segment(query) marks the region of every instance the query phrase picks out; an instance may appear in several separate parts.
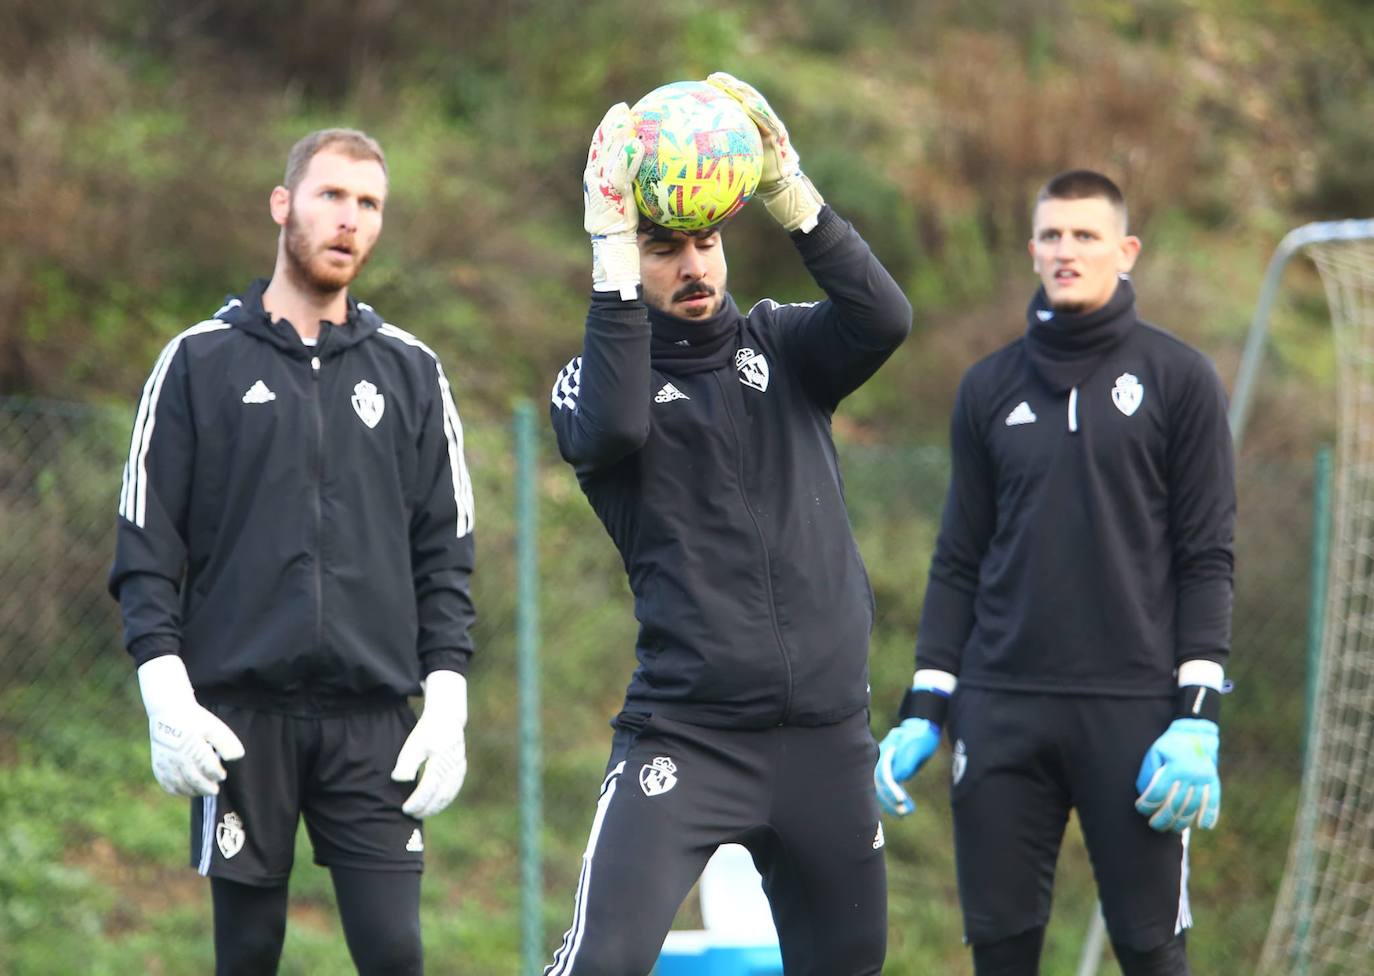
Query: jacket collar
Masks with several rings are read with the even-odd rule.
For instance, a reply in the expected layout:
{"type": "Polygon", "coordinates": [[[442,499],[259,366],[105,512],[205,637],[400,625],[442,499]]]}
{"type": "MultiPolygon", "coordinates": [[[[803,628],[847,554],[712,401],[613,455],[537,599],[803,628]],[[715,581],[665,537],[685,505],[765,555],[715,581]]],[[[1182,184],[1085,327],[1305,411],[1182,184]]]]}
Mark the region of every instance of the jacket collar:
{"type": "Polygon", "coordinates": [[[738,338],[743,316],[727,292],[717,313],[709,318],[689,320],[663,312],[651,306],[647,310],[651,329],[651,361],[654,368],[677,374],[704,372],[720,368],[731,363],[738,346],[738,338]]]}
{"type": "Polygon", "coordinates": [[[1123,276],[1111,299],[1100,309],[1082,314],[1058,313],[1049,307],[1043,287],[1038,289],[1027,310],[1026,350],[1034,372],[1056,393],[1065,393],[1085,381],[1105,355],[1124,338],[1137,323],[1134,292],[1130,279],[1123,276]]]}
{"type": "Polygon", "coordinates": [[[313,347],[306,346],[290,323],[284,320],[273,322],[262,304],[262,297],[271,279],[260,278],[253,280],[241,295],[227,297],[224,308],[216,317],[274,346],[288,355],[302,359],[314,356],[330,358],[367,339],[381,327],[382,319],[371,307],[358,301],[351,295],[347,297],[347,314],[344,324],[322,323],[319,343],[313,347]]]}

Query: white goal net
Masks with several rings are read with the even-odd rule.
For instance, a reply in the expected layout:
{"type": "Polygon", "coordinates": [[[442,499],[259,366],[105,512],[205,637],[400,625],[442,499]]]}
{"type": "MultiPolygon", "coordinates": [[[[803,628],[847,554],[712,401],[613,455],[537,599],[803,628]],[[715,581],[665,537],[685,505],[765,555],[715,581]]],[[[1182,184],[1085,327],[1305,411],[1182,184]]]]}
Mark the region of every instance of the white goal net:
{"type": "Polygon", "coordinates": [[[1332,495],[1329,559],[1321,644],[1300,801],[1285,873],[1261,959],[1260,973],[1290,976],[1368,976],[1374,972],[1374,220],[1302,227],[1292,251],[1302,250],[1317,264],[1326,292],[1335,336],[1338,412],[1332,495]]]}

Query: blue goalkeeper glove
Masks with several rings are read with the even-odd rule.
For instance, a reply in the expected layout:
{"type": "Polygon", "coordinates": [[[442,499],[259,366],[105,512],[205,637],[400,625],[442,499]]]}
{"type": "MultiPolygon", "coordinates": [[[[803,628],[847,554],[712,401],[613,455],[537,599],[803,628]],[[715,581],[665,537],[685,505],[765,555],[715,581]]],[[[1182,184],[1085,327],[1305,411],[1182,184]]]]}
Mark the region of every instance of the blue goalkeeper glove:
{"type": "Polygon", "coordinates": [[[874,773],[875,786],[881,808],[890,815],[905,816],[913,812],[916,806],[900,783],[915,775],[938,749],[941,728],[927,719],[913,717],[904,720],[887,734],[880,744],[879,756],[874,773]]]}
{"type": "Polygon", "coordinates": [[[1149,824],[1154,830],[1180,832],[1194,826],[1207,829],[1214,827],[1219,817],[1221,798],[1221,787],[1217,767],[1219,732],[1217,723],[1204,719],[1176,718],[1147,751],[1135,784],[1140,794],[1134,805],[1138,811],[1149,818],[1149,824]]]}

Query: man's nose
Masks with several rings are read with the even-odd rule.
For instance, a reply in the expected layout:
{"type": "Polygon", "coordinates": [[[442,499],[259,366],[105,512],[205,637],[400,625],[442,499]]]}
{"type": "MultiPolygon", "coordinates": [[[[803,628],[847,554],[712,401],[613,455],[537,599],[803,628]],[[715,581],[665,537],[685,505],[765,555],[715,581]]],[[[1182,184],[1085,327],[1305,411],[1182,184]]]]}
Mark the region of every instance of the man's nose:
{"type": "Polygon", "coordinates": [[[340,204],[338,212],[338,225],[340,229],[351,233],[356,231],[358,223],[358,214],[359,210],[357,202],[353,200],[346,200],[340,204]]]}
{"type": "Polygon", "coordinates": [[[707,264],[703,257],[694,249],[690,247],[684,250],[681,266],[681,271],[684,278],[691,279],[698,279],[703,278],[707,270],[707,264]]]}

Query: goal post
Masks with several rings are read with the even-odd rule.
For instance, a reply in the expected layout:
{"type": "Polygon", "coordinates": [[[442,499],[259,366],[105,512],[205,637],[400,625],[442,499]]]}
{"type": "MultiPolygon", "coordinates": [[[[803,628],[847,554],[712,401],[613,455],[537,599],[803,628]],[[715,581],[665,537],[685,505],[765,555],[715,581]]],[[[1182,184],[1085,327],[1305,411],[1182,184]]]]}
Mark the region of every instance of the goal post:
{"type": "Polygon", "coordinates": [[[1284,267],[1300,253],[1314,262],[1325,288],[1336,356],[1337,428],[1325,566],[1313,567],[1325,577],[1312,628],[1321,642],[1312,682],[1300,797],[1284,874],[1258,969],[1265,976],[1366,976],[1374,958],[1374,219],[1306,224],[1285,236],[1268,267],[1233,394],[1229,419],[1238,452],[1266,341],[1268,324],[1284,267]]]}

